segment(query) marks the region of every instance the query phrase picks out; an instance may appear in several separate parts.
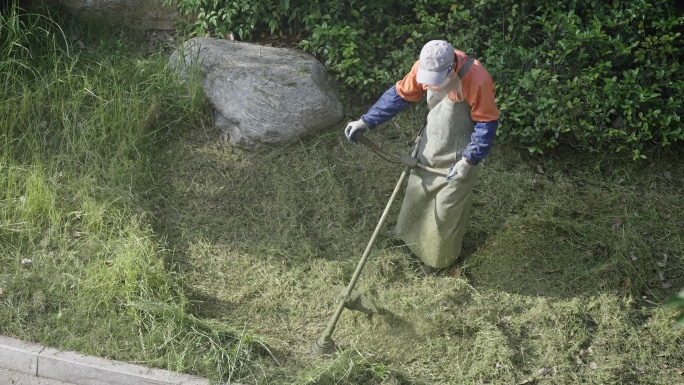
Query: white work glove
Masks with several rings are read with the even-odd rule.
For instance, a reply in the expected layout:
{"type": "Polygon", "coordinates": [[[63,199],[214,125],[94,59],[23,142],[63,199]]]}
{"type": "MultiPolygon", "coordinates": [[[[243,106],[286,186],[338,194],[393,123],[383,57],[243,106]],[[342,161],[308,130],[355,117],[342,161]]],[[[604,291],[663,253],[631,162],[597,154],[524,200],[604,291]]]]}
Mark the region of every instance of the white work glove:
{"type": "Polygon", "coordinates": [[[473,166],[467,162],[465,158],[463,158],[457,162],[450,167],[447,173],[446,179],[449,181],[461,181],[466,178],[468,173],[473,166]]]}
{"type": "Polygon", "coordinates": [[[355,136],[360,133],[364,132],[368,130],[368,126],[366,124],[363,120],[356,120],[358,121],[349,122],[345,129],[345,134],[348,140],[353,143],[357,143],[355,136]]]}

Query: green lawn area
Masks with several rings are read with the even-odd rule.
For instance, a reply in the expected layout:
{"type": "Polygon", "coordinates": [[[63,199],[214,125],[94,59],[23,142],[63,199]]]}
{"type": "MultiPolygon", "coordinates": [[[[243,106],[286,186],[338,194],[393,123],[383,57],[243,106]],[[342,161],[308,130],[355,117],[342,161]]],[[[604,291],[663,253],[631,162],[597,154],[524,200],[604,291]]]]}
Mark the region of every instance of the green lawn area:
{"type": "MultiPolygon", "coordinates": [[[[0,333],[61,348],[228,381],[263,384],[684,384],[684,331],[673,323],[679,313],[661,305],[684,287],[684,169],[681,143],[650,153],[648,159],[635,162],[621,154],[581,153],[570,147],[537,157],[513,143],[498,141],[482,167],[476,186],[473,213],[462,256],[451,271],[438,277],[420,278],[413,273],[410,252],[387,233],[401,203],[393,205],[387,228],[379,238],[356,287],[381,309],[375,317],[345,310],[333,337],[342,350],[335,360],[311,355],[310,346],[324,329],[337,304],[333,285],[347,285],[401,172],[401,166],[387,163],[363,147],[350,144],[337,126],[291,145],[248,152],[223,144],[211,122],[211,111],[197,84],[183,84],[166,68],[167,50],[150,55],[137,49],[143,36],[97,31],[64,21],[62,29],[39,17],[29,36],[5,23],[4,36],[16,36],[17,46],[3,48],[0,129],[0,333]]],[[[408,153],[424,112],[418,105],[370,134],[373,140],[398,153],[408,153]]],[[[344,98],[349,120],[367,108],[344,98]]]]}

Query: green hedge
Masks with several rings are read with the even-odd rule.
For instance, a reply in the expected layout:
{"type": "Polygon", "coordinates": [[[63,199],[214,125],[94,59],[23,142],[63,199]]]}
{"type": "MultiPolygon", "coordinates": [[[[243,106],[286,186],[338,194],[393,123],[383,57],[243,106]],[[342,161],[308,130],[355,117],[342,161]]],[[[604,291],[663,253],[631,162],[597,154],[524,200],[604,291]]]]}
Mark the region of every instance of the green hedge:
{"type": "Polygon", "coordinates": [[[425,42],[432,39],[444,39],[482,61],[495,78],[502,117],[500,137],[517,141],[537,154],[564,143],[589,151],[627,151],[635,159],[644,158],[643,149],[652,145],[667,146],[684,138],[681,122],[683,79],[682,9],[674,0],[578,1],[542,1],[482,0],[464,3],[442,0],[322,0],[318,1],[212,0],[180,0],[176,3],[182,12],[196,15],[191,29],[194,34],[222,36],[229,31],[245,41],[265,33],[291,36],[302,33],[301,47],[315,55],[329,67],[343,84],[361,100],[371,101],[407,72],[425,42]]]}

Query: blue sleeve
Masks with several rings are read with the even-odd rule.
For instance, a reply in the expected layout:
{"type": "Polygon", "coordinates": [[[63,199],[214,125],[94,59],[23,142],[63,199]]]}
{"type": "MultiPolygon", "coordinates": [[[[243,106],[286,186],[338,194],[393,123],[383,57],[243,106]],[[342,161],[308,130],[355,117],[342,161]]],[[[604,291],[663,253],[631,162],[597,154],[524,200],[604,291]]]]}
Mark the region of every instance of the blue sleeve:
{"type": "Polygon", "coordinates": [[[398,94],[396,90],[396,86],[392,86],[389,90],[386,91],[368,111],[366,114],[361,117],[368,127],[372,128],[389,120],[405,109],[410,105],[410,102],[402,98],[398,94]]]}
{"type": "Polygon", "coordinates": [[[471,142],[466,147],[462,153],[462,156],[470,160],[475,165],[477,164],[486,157],[490,150],[495,137],[496,132],[499,122],[498,120],[487,122],[477,122],[474,128],[474,132],[471,136],[471,142]]]}

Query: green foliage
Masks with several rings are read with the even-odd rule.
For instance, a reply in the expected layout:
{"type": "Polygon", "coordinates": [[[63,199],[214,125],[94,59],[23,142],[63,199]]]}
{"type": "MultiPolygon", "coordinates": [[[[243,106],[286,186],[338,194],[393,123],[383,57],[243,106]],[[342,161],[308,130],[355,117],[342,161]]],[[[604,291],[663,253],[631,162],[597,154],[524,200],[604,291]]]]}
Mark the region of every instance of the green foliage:
{"type": "Polygon", "coordinates": [[[266,2],[253,2],[245,0],[236,1],[224,0],[213,0],[205,1],[192,0],[179,2],[179,10],[184,13],[196,13],[196,18],[193,26],[195,34],[204,34],[208,32],[220,36],[229,31],[229,27],[235,26],[234,32],[242,39],[251,37],[251,30],[258,24],[264,22],[269,23],[274,15],[268,14],[269,9],[266,2]]]}
{"type": "Polygon", "coordinates": [[[432,39],[444,39],[483,62],[495,79],[503,125],[499,133],[501,138],[514,140],[536,154],[565,143],[590,151],[608,150],[627,153],[634,159],[645,158],[644,151],[652,145],[666,146],[684,139],[681,121],[683,81],[681,77],[684,16],[673,0],[633,0],[604,2],[593,0],[520,2],[511,0],[484,0],[462,4],[444,0],[379,0],[261,1],[178,0],[177,4],[182,13],[194,15],[193,33],[197,35],[211,34],[220,36],[229,31],[244,39],[252,39],[258,30],[274,34],[302,34],[301,46],[324,62],[357,98],[368,101],[374,99],[409,70],[424,43],[432,39]]]}
{"type": "MultiPolygon", "coordinates": [[[[657,143],[664,146],[684,139],[684,133],[680,126],[683,82],[678,73],[682,72],[681,54],[683,46],[680,39],[684,17],[676,15],[673,2],[664,1],[650,2],[635,0],[609,4],[593,1],[583,1],[525,8],[512,6],[507,28],[491,29],[489,40],[505,42],[510,48],[501,51],[501,45],[495,44],[482,52],[488,67],[498,81],[501,107],[507,127],[501,135],[529,145],[531,152],[542,152],[544,148],[557,146],[562,141],[591,150],[630,151],[635,159],[643,157],[644,146],[649,143],[657,143]]],[[[504,5],[492,7],[492,11],[503,14],[506,10],[504,5]]]]}

